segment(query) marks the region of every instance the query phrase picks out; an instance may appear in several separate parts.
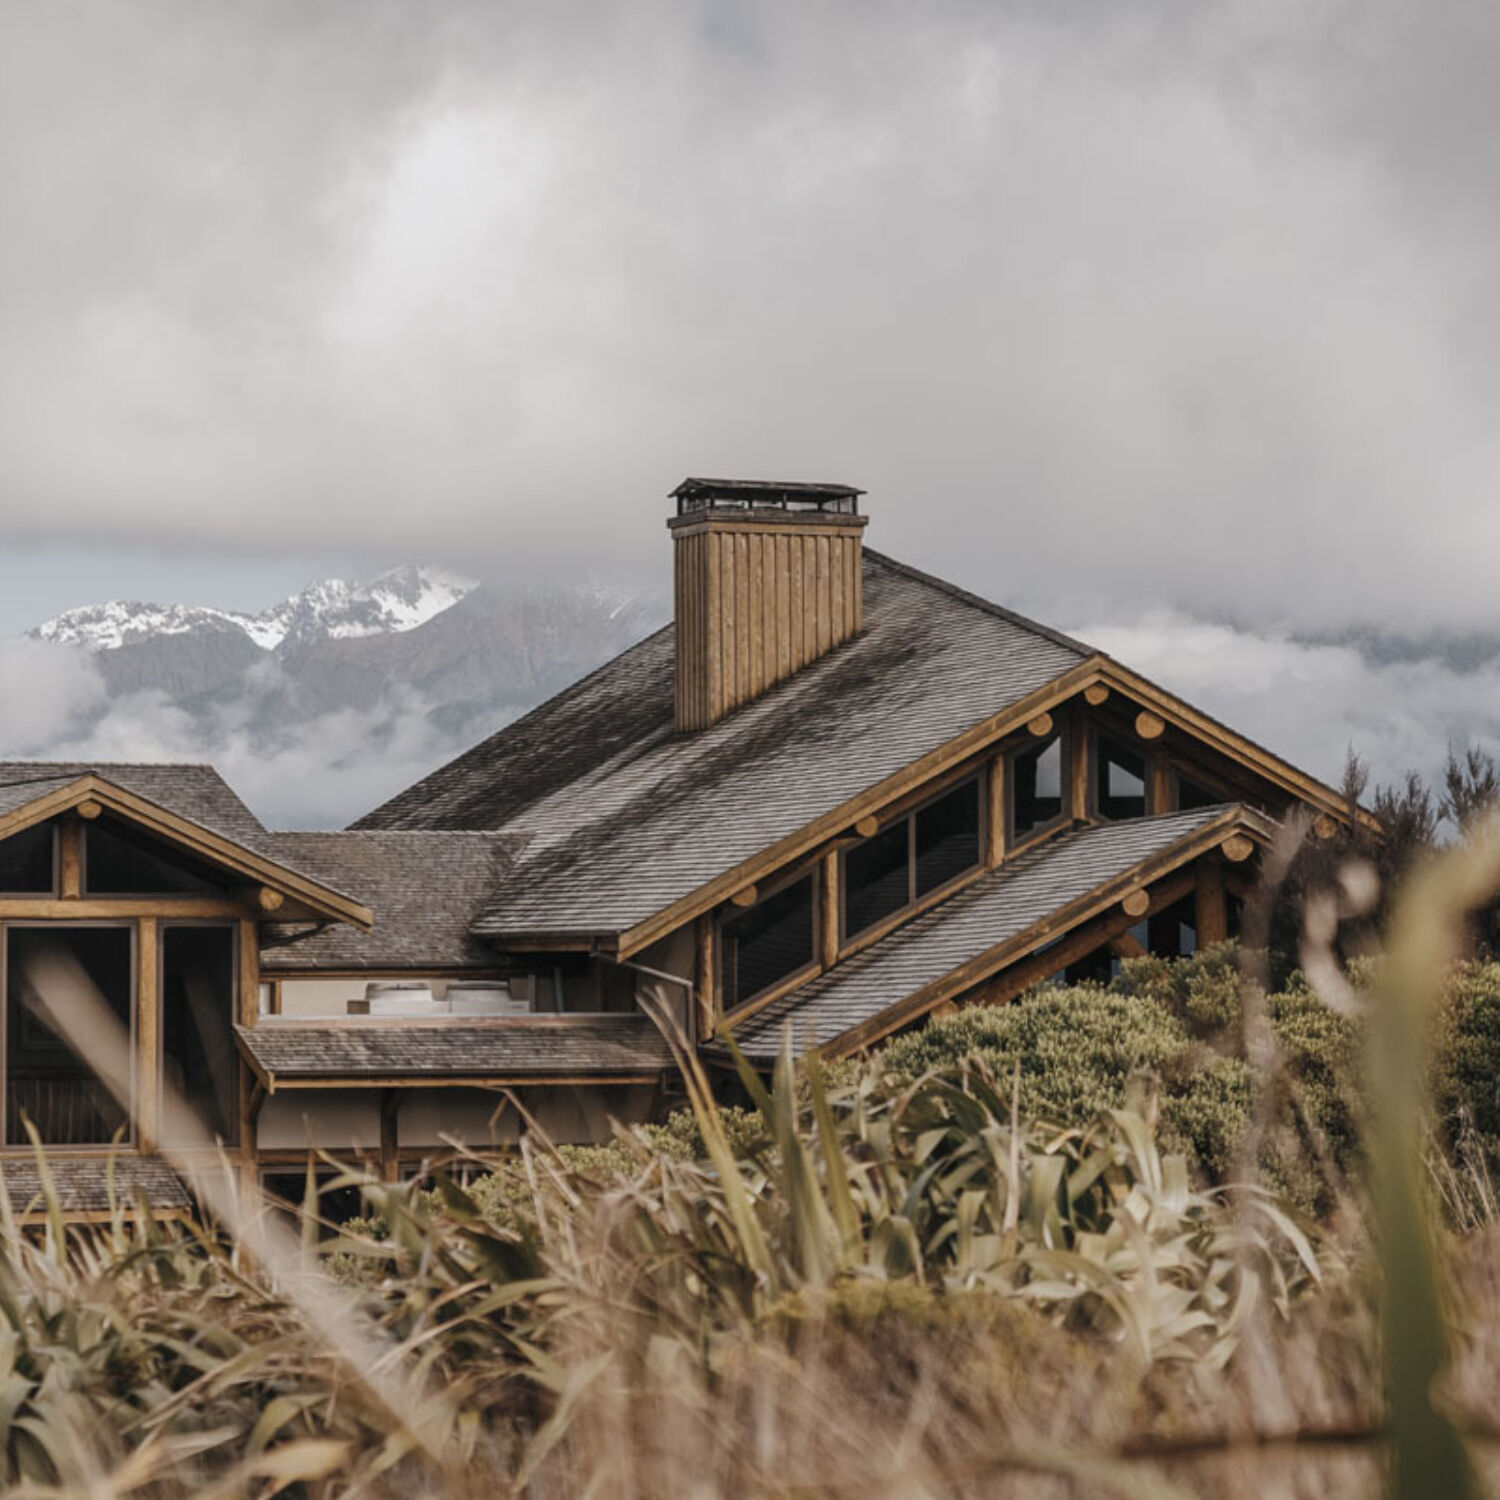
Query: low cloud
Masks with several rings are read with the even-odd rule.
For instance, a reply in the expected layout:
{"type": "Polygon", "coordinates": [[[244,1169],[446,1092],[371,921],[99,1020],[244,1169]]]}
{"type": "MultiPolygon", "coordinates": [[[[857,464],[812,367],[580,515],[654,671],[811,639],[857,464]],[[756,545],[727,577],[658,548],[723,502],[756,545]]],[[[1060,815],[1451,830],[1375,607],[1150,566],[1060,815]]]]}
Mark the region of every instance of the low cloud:
{"type": "Polygon", "coordinates": [[[1500,652],[1456,665],[1442,651],[1409,651],[1397,660],[1382,660],[1356,645],[1307,641],[1285,632],[1260,632],[1195,619],[1181,612],[1162,609],[1125,623],[1101,621],[1079,625],[1075,634],[1322,779],[1336,783],[1350,745],[1369,763],[1376,781],[1393,782],[1411,769],[1430,779],[1441,768],[1449,749],[1475,744],[1500,752],[1500,652]]]}

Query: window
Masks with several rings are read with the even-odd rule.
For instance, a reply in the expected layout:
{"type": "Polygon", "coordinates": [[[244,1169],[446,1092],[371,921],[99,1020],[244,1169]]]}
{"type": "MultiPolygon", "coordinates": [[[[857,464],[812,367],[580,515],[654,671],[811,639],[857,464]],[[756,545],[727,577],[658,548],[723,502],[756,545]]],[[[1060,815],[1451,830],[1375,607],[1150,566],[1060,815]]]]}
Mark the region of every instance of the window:
{"type": "Polygon", "coordinates": [[[1055,736],[1014,754],[1011,759],[1008,778],[1012,838],[1019,840],[1058,821],[1063,816],[1064,754],[1061,736],[1055,736]]]}
{"type": "Polygon", "coordinates": [[[978,779],[973,777],[851,849],[844,855],[843,874],[844,935],[850,937],[866,930],[951,882],[981,862],[980,792],[978,779]]]}
{"type": "Polygon", "coordinates": [[[146,834],[101,821],[88,825],[85,832],[85,889],[90,896],[117,896],[147,894],[207,895],[222,894],[227,887],[227,877],[192,856],[146,834]]]}
{"type": "Polygon", "coordinates": [[[745,912],[723,919],[720,924],[722,1005],[726,1013],[812,964],[815,958],[815,906],[814,877],[810,874],[773,893],[745,912]]]}
{"type": "Polygon", "coordinates": [[[238,1123],[236,1103],[237,1060],[233,1034],[236,989],[234,929],[226,925],[174,925],[161,928],[161,1002],[163,1139],[168,1145],[192,1142],[197,1127],[229,1144],[236,1140],[238,1123]],[[173,1104],[185,1105],[192,1118],[184,1122],[173,1104]]]}
{"type": "Polygon", "coordinates": [[[1147,763],[1145,755],[1113,738],[1101,735],[1097,738],[1096,773],[1096,809],[1101,816],[1108,819],[1126,819],[1143,817],[1146,813],[1146,789],[1147,763]]]}
{"type": "Polygon", "coordinates": [[[55,863],[55,831],[52,824],[44,824],[22,830],[0,843],[0,892],[8,894],[52,895],[56,888],[55,863]]]}
{"type": "Polygon", "coordinates": [[[1225,800],[1179,772],[1175,777],[1175,810],[1185,811],[1217,805],[1225,800]]]}
{"type": "Polygon", "coordinates": [[[133,970],[133,933],[129,927],[63,927],[13,926],[5,930],[5,1142],[10,1145],[29,1144],[25,1123],[29,1119],[44,1143],[54,1145],[107,1145],[127,1120],[127,1112],[85,1060],[60,1035],[64,1029],[98,1038],[100,1066],[129,1076],[129,1047],[133,970]],[[100,1025],[111,1014],[118,1025],[100,1025]]]}
{"type": "Polygon", "coordinates": [[[844,930],[850,936],[863,931],[910,904],[910,819],[903,820],[846,852],[844,860],[844,930]]]}
{"type": "Polygon", "coordinates": [[[981,826],[979,781],[971,779],[914,814],[915,834],[915,896],[919,898],[941,887],[979,864],[981,856],[980,841],[981,826]]]}

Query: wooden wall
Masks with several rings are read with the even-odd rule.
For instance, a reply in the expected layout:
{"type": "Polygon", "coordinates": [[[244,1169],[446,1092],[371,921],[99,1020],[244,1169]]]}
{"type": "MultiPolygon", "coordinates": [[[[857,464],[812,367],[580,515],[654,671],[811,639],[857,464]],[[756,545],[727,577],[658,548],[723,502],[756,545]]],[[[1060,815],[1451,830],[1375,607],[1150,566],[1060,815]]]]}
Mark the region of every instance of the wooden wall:
{"type": "Polygon", "coordinates": [[[676,648],[676,726],[679,731],[701,730],[853,636],[862,628],[862,518],[847,518],[848,524],[712,515],[674,532],[676,648]]]}

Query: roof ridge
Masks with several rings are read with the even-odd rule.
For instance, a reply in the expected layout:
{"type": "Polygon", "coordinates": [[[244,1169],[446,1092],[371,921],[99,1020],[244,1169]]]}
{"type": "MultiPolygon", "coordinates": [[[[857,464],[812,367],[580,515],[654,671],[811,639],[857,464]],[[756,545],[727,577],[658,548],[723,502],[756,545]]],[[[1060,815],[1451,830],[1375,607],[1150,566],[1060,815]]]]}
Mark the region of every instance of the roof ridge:
{"type": "Polygon", "coordinates": [[[864,555],[882,566],[946,594],[955,599],[1050,640],[1085,657],[1103,654],[1094,647],[940,577],[898,560],[865,545],[864,555]]]}

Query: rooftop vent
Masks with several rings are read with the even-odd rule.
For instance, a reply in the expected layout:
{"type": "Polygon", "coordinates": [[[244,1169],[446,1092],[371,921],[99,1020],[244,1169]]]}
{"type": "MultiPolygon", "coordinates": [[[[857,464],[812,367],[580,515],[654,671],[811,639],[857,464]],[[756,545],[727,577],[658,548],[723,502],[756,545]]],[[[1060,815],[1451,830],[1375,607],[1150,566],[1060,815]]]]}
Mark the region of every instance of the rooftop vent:
{"type": "Polygon", "coordinates": [[[862,532],[868,520],[858,513],[859,488],[840,484],[688,478],[672,492],[678,512],[668,523],[674,538],[676,661],[676,726],[681,733],[704,729],[850,638],[862,628],[862,532]]]}

